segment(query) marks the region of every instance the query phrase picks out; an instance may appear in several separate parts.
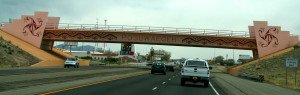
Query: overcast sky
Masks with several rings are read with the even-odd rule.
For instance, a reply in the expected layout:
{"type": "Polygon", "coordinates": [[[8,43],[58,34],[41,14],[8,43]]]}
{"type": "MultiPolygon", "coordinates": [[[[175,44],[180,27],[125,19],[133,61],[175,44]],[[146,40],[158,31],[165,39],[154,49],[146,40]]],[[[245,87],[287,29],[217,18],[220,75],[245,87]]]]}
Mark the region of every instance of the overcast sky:
{"type": "MultiPolygon", "coordinates": [[[[147,26],[159,26],[185,28],[212,29],[242,31],[248,31],[248,26],[253,25],[253,21],[268,21],[268,24],[274,26],[282,26],[282,30],[286,30],[291,32],[291,34],[296,34],[300,35],[300,11],[299,13],[300,5],[300,0],[0,0],[0,22],[8,22],[9,18],[19,19],[23,15],[33,15],[34,11],[45,11],[49,12],[49,16],[61,17],[61,23],[94,24],[96,23],[96,19],[98,18],[100,24],[104,24],[104,19],[108,20],[107,25],[124,25],[147,26]]],[[[166,46],[160,45],[136,45],[136,51],[145,54],[152,46],[156,49],[164,49],[172,53],[172,58],[179,58],[183,57],[190,58],[196,58],[209,59],[214,56],[221,55],[225,57],[227,53],[229,58],[233,58],[233,49],[220,49],[197,47],[166,46]]],[[[234,50],[235,59],[237,59],[239,54],[248,54],[252,56],[252,52],[248,50],[234,50]]],[[[112,44],[108,43],[108,47],[112,50],[120,50],[120,44],[112,44]]]]}

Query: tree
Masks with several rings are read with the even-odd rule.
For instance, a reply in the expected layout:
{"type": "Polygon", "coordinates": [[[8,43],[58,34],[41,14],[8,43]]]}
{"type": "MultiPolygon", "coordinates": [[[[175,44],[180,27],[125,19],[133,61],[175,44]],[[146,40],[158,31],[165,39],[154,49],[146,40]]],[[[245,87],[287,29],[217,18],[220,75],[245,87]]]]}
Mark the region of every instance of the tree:
{"type": "Polygon", "coordinates": [[[224,57],[222,56],[218,56],[214,58],[214,62],[217,63],[221,63],[219,64],[223,65],[224,57]]]}
{"type": "Polygon", "coordinates": [[[171,53],[164,50],[162,50],[160,51],[164,53],[164,54],[161,58],[162,61],[166,61],[166,62],[170,61],[171,53]]]}
{"type": "Polygon", "coordinates": [[[231,66],[234,65],[234,59],[227,59],[229,60],[225,60],[223,63],[223,64],[227,64],[227,66],[231,66]]]}
{"type": "MultiPolygon", "coordinates": [[[[155,50],[160,52],[165,55],[161,56],[155,56],[155,53],[152,57],[153,62],[156,57],[160,57],[161,59],[161,61],[170,61],[171,53],[172,52],[168,52],[164,50],[155,50]]],[[[149,53],[145,55],[149,55],[145,57],[147,57],[147,61],[150,61],[151,55],[150,53],[152,52],[147,52],[149,53]]]]}

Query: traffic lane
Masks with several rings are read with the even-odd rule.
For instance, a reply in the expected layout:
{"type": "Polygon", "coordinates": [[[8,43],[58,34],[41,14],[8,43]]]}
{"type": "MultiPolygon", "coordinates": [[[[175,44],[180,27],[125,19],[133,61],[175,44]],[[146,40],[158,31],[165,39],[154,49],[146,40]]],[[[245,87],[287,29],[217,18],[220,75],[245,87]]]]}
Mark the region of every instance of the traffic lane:
{"type": "Polygon", "coordinates": [[[14,68],[1,68],[0,71],[0,76],[13,75],[27,74],[42,73],[60,72],[62,72],[76,71],[87,70],[93,70],[102,69],[119,68],[137,68],[133,66],[80,66],[80,68],[76,68],[70,67],[71,68],[57,67],[30,67],[14,68]]]}
{"type": "Polygon", "coordinates": [[[181,77],[180,79],[180,74],[178,73],[179,74],[175,74],[175,76],[170,77],[168,81],[163,85],[159,89],[157,93],[159,93],[159,95],[228,95],[214,83],[212,79],[211,81],[210,79],[211,85],[208,86],[210,87],[204,87],[204,84],[202,83],[200,83],[186,82],[187,83],[183,86],[181,86],[180,83],[181,77]]]}
{"type": "MultiPolygon", "coordinates": [[[[150,74],[143,75],[114,81],[87,86],[79,88],[68,90],[62,92],[54,93],[56,95],[80,95],[84,94],[97,95],[101,94],[102,95],[121,95],[119,94],[126,95],[142,95],[140,94],[147,95],[192,95],[196,94],[211,95],[217,95],[215,91],[213,90],[211,86],[207,87],[204,87],[203,84],[199,83],[191,83],[187,82],[185,86],[181,86],[180,83],[180,75],[179,71],[175,71],[177,72],[168,72],[167,75],[157,74],[152,75],[150,74]]],[[[225,93],[221,93],[220,95],[226,95],[225,93]]]]}
{"type": "Polygon", "coordinates": [[[98,94],[105,95],[142,95],[140,94],[147,95],[155,95],[156,93],[156,91],[151,90],[156,86],[160,85],[161,83],[161,81],[167,80],[169,76],[171,76],[175,74],[172,72],[167,72],[167,75],[160,74],[156,74],[150,75],[152,74],[147,74],[139,76],[122,79],[109,82],[92,85],[70,90],[62,91],[64,92],[53,93],[53,95],[87,95],[85,94],[92,95],[100,95],[98,94]]]}

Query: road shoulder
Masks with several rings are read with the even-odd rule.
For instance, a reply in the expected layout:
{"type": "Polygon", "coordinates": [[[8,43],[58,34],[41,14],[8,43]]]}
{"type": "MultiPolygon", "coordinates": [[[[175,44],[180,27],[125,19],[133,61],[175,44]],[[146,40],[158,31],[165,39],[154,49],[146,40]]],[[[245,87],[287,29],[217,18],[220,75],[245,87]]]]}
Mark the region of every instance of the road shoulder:
{"type": "Polygon", "coordinates": [[[238,77],[235,77],[231,75],[223,73],[212,73],[213,79],[228,95],[300,95],[300,92],[293,90],[281,87],[271,84],[258,82],[250,80],[243,79],[238,77]]]}

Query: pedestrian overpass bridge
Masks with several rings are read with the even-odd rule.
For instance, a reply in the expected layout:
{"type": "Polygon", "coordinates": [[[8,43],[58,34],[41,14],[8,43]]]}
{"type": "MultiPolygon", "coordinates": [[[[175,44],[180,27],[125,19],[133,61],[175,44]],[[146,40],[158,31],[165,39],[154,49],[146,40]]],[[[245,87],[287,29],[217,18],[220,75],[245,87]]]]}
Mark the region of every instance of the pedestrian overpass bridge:
{"type": "Polygon", "coordinates": [[[140,26],[118,25],[109,25],[87,24],[75,24],[61,23],[59,22],[60,18],[58,17],[48,17],[48,12],[35,12],[35,15],[31,16],[25,15],[20,19],[14,19],[12,23],[5,23],[2,28],[4,30],[10,34],[15,36],[39,48],[46,50],[51,50],[53,47],[55,41],[89,42],[97,42],[120,43],[147,44],[172,45],[181,46],[206,47],[222,48],[235,49],[252,50],[255,59],[265,56],[280,50],[299,44],[299,37],[294,35],[289,34],[289,31],[282,31],[280,26],[268,26],[267,21],[254,21],[254,26],[248,26],[249,31],[216,30],[212,29],[205,29],[183,28],[162,27],[140,26]]]}

